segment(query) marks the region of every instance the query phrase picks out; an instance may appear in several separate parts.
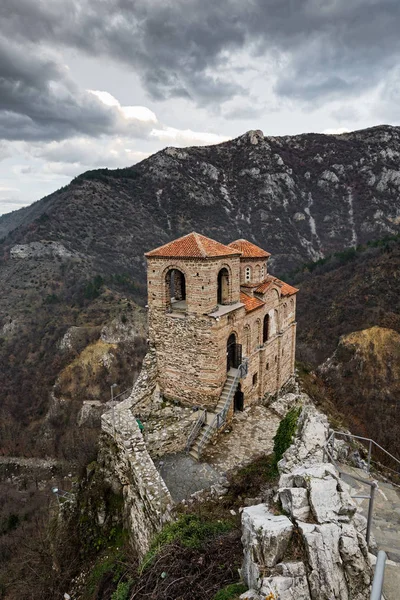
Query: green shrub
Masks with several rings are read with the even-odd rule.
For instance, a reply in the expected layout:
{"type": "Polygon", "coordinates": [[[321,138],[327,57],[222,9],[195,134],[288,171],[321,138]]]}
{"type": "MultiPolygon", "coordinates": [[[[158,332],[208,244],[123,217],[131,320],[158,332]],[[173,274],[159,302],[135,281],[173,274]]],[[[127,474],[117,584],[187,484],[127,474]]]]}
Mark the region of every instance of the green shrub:
{"type": "Polygon", "coordinates": [[[56,294],[52,293],[53,294],[49,294],[45,297],[44,302],[46,304],[55,304],[60,302],[60,300],[58,296],[56,294]]]}
{"type": "Polygon", "coordinates": [[[200,549],[205,541],[211,538],[227,532],[233,528],[233,524],[227,521],[211,521],[205,520],[193,514],[182,515],[177,521],[165,525],[162,530],[155,538],[149,551],[143,559],[142,570],[146,568],[153,560],[162,547],[177,542],[188,548],[195,549],[200,549]]]}
{"type": "Polygon", "coordinates": [[[111,596],[111,600],[128,600],[129,598],[130,592],[132,585],[132,580],[130,580],[123,582],[119,582],[117,588],[113,593],[111,596]]]}
{"type": "Polygon", "coordinates": [[[235,583],[229,585],[222,589],[218,591],[216,595],[214,596],[213,600],[234,600],[239,597],[242,593],[246,592],[248,588],[242,583],[235,583]]]}
{"type": "Polygon", "coordinates": [[[99,275],[96,275],[93,280],[87,283],[84,290],[84,297],[87,299],[92,300],[96,298],[100,295],[102,286],[103,286],[104,282],[103,278],[99,275]]]}
{"type": "Polygon", "coordinates": [[[281,421],[274,439],[274,467],[277,468],[277,465],[285,452],[291,444],[297,428],[298,419],[301,409],[302,408],[292,408],[281,421]]]}

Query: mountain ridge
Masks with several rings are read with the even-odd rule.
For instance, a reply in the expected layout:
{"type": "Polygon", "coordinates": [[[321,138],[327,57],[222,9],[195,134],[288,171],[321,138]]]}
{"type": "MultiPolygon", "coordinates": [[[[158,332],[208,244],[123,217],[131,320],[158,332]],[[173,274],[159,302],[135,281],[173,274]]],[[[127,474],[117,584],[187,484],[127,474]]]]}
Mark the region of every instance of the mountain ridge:
{"type": "MultiPolygon", "coordinates": [[[[378,126],[373,128],[339,135],[309,134],[265,138],[260,131],[250,131],[235,139],[212,146],[177,149],[168,147],[131,167],[115,170],[101,169],[89,171],[76,177],[70,184],[30,206],[0,218],[0,229],[6,237],[2,244],[6,252],[13,244],[39,240],[40,236],[58,241],[62,238],[76,250],[100,256],[105,249],[92,242],[95,235],[102,235],[111,246],[112,241],[123,244],[141,266],[134,265],[135,276],[143,280],[144,273],[142,256],[145,251],[194,230],[226,243],[238,237],[248,238],[272,253],[271,263],[278,270],[286,270],[350,246],[397,231],[400,223],[399,189],[400,127],[378,126]],[[130,231],[124,232],[124,220],[130,231]],[[76,234],[75,238],[68,229],[74,229],[76,234]],[[151,226],[152,236],[146,235],[151,226]]],[[[119,252],[115,262],[122,260],[119,252]]]]}

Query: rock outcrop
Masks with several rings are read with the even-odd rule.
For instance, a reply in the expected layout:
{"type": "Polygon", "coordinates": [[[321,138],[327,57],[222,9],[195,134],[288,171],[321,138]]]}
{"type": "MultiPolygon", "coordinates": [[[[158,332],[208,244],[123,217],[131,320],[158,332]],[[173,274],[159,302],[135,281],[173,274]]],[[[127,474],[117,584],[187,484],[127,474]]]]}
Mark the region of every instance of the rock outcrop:
{"type": "Polygon", "coordinates": [[[251,592],[251,597],[244,594],[242,598],[289,600],[368,600],[371,581],[371,568],[368,556],[368,549],[363,531],[366,522],[357,514],[356,506],[349,495],[348,487],[340,478],[334,466],[323,461],[323,447],[328,437],[328,423],[326,417],[310,405],[304,408],[299,418],[296,438],[279,463],[278,468],[281,473],[277,498],[287,516],[273,515],[264,504],[244,509],[242,519],[244,554],[242,575],[251,592]],[[294,552],[298,561],[290,560],[294,552]]]}

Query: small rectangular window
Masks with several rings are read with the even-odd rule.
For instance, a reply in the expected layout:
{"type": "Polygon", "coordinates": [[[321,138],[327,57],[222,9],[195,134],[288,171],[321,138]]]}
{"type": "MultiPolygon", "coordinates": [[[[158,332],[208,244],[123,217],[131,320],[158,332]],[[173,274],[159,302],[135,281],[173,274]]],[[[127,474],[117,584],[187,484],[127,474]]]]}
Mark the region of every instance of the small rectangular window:
{"type": "Polygon", "coordinates": [[[254,387],[257,383],[258,377],[258,373],[254,373],[253,376],[253,385],[254,387]]]}

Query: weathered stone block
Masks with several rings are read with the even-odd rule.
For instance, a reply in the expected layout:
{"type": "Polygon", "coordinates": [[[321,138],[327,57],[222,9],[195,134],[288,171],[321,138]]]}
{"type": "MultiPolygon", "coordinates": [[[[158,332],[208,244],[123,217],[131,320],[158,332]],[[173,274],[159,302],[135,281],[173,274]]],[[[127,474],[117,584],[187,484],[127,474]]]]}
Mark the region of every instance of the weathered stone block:
{"type": "Polygon", "coordinates": [[[279,495],[282,505],[283,510],[289,514],[293,518],[297,520],[307,520],[310,515],[310,508],[307,489],[302,488],[284,488],[279,490],[279,495]]]}
{"type": "Polygon", "coordinates": [[[249,587],[256,589],[258,580],[263,577],[266,569],[274,566],[282,559],[292,535],[293,529],[293,525],[287,517],[282,515],[275,515],[269,512],[265,504],[261,504],[250,507],[244,509],[242,513],[242,541],[244,548],[244,559],[242,571],[242,575],[244,580],[249,587]]]}

